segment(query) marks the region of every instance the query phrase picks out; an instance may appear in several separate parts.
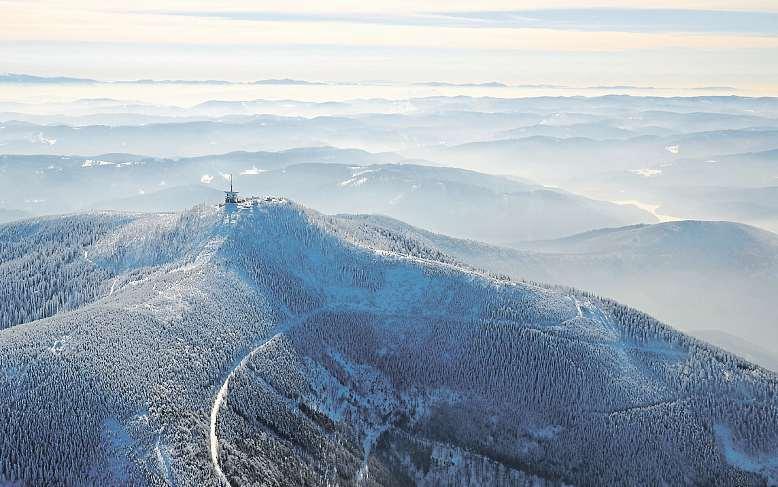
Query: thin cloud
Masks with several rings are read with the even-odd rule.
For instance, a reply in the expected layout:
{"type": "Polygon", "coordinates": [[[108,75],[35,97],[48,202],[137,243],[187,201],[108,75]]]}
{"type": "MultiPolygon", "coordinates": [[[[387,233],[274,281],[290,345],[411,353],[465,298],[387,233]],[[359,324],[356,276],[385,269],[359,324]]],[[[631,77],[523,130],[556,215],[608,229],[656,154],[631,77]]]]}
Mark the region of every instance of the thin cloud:
{"type": "Polygon", "coordinates": [[[444,18],[470,21],[472,26],[520,28],[544,28],[570,30],[663,33],[673,32],[694,33],[730,33],[764,35],[778,35],[778,13],[758,11],[741,11],[666,9],[638,9],[590,8],[588,9],[553,9],[510,11],[450,12],[439,14],[444,18]]]}
{"type": "Polygon", "coordinates": [[[404,26],[488,28],[543,29],[645,33],[718,33],[764,35],[778,35],[778,12],[674,9],[643,9],[589,8],[585,9],[548,9],[505,11],[474,11],[426,12],[403,14],[377,13],[338,13],[271,11],[158,11],[153,13],[165,15],[261,22],[300,22],[304,23],[331,22],[404,26]]]}

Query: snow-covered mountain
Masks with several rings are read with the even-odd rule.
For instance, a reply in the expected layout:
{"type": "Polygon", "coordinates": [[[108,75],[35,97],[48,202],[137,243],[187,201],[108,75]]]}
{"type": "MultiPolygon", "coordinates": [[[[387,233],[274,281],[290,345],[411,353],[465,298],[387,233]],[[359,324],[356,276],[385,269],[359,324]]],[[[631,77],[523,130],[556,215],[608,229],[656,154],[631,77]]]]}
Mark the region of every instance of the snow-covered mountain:
{"type": "Polygon", "coordinates": [[[548,270],[559,276],[554,281],[593,290],[647,310],[669,323],[677,323],[689,330],[715,328],[738,336],[755,343],[778,343],[778,320],[773,315],[770,304],[778,291],[778,235],[751,226],[727,222],[679,221],[652,225],[599,230],[554,241],[517,244],[520,248],[536,250],[551,255],[545,262],[548,270]]]}
{"type": "Polygon", "coordinates": [[[723,155],[717,155],[694,159],[683,159],[671,164],[667,164],[646,168],[654,171],[655,176],[641,179],[645,185],[648,181],[651,185],[671,189],[679,186],[716,188],[729,187],[756,188],[778,184],[778,148],[768,151],[723,155]]]}
{"type": "Polygon", "coordinates": [[[497,279],[470,268],[419,240],[381,226],[327,217],[278,198],[232,208],[201,207],[179,214],[130,215],[98,213],[24,221],[0,226],[0,318],[0,391],[0,465],[0,482],[31,484],[326,485],[448,485],[582,484],[682,484],[761,485],[778,481],[778,376],[676,331],[637,311],[581,292],[497,279]]]}
{"type": "Polygon", "coordinates": [[[778,354],[768,346],[762,353],[754,344],[778,342],[778,320],[772,315],[772,297],[778,294],[778,235],[750,226],[728,222],[683,221],[596,230],[556,240],[517,243],[511,248],[489,245],[475,241],[457,239],[416,228],[391,218],[372,215],[341,216],[341,219],[356,225],[364,223],[385,228],[418,241],[476,267],[515,278],[574,286],[608,296],[643,310],[687,332],[706,339],[778,372],[778,354]],[[736,336],[739,340],[724,337],[721,333],[736,336]]]}

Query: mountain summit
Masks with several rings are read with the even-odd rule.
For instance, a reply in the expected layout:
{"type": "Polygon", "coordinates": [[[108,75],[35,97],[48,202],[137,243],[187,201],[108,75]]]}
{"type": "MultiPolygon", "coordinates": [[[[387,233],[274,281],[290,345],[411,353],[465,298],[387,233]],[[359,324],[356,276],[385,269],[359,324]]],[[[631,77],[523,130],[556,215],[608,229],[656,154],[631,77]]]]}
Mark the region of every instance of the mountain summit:
{"type": "Polygon", "coordinates": [[[778,482],[778,376],[682,334],[637,311],[579,291],[496,279],[390,229],[327,217],[283,199],[273,198],[220,208],[200,207],[179,214],[133,214],[95,213],[25,221],[0,226],[0,391],[0,454],[0,482],[85,484],[274,485],[536,484],[680,484],[761,485],[778,482]]]}

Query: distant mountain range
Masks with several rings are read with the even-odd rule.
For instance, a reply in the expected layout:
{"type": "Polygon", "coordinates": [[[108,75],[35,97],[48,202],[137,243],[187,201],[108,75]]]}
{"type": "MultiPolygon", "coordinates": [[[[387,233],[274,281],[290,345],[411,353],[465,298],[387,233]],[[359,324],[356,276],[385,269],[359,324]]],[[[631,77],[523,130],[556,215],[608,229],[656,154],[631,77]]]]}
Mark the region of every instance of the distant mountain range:
{"type": "Polygon", "coordinates": [[[460,83],[444,82],[434,81],[432,82],[418,82],[413,84],[417,86],[442,87],[475,87],[498,88],[504,88],[510,86],[503,83],[492,81],[493,82],[470,83],[460,83]]]}
{"type": "Polygon", "coordinates": [[[639,208],[594,200],[527,181],[450,168],[414,164],[393,153],[375,154],[362,151],[327,148],[311,148],[277,152],[237,152],[219,155],[165,160],[122,153],[88,157],[68,156],[0,156],[0,170],[5,176],[0,182],[0,189],[9,201],[30,201],[24,208],[37,213],[53,213],[95,207],[141,211],[183,209],[197,201],[213,201],[216,194],[205,194],[203,188],[191,188],[199,184],[223,190],[226,174],[233,174],[238,188],[243,194],[277,194],[286,195],[328,213],[355,212],[383,213],[438,232],[502,243],[528,239],[552,238],[601,227],[653,222],[657,219],[639,208]],[[26,186],[20,186],[15,181],[35,181],[26,186]],[[176,186],[188,186],[185,190],[166,190],[176,186]]]}
{"type": "Polygon", "coordinates": [[[95,156],[60,156],[44,155],[34,156],[0,155],[0,171],[4,176],[0,181],[0,207],[17,207],[36,213],[54,213],[90,207],[97,202],[140,195],[176,186],[189,186],[197,184],[212,185],[221,190],[227,174],[234,174],[238,180],[242,173],[254,174],[305,162],[329,163],[336,160],[348,164],[367,164],[406,161],[402,157],[392,154],[374,154],[363,151],[313,147],[279,152],[241,152],[176,159],[157,158],[123,153],[104,154],[95,156]],[[19,181],[28,182],[20,186],[19,181]]]}
{"type": "Polygon", "coordinates": [[[773,231],[778,231],[778,150],[773,150],[730,154],[717,154],[693,158],[681,158],[635,170],[618,171],[582,176],[564,185],[601,199],[612,200],[624,199],[626,193],[631,199],[655,205],[657,214],[682,215],[687,218],[737,221],[754,225],[773,231]]]}
{"type": "Polygon", "coordinates": [[[122,84],[218,84],[223,85],[236,84],[301,85],[322,85],[327,83],[290,79],[286,78],[282,79],[268,79],[246,82],[219,80],[165,80],[145,79],[113,81],[104,81],[93,79],[57,76],[51,77],[38,76],[25,74],[9,74],[0,74],[0,83],[33,83],[38,84],[45,83],[50,84],[99,83],[122,84]]]}
{"type": "MultiPolygon", "coordinates": [[[[629,138],[595,139],[578,136],[565,138],[542,135],[530,135],[538,129],[524,129],[529,136],[497,140],[476,142],[450,147],[421,149],[407,153],[444,164],[496,173],[513,174],[559,184],[563,184],[581,178],[595,179],[603,173],[611,171],[638,171],[644,168],[665,167],[685,158],[709,158],[714,156],[774,150],[778,134],[778,123],[769,128],[761,129],[742,129],[656,136],[642,135],[629,138]]],[[[588,126],[585,130],[613,131],[613,128],[588,126]]],[[[575,130],[575,127],[563,127],[550,130],[575,130]]]]}
{"type": "Polygon", "coordinates": [[[5,74],[0,74],[0,83],[24,83],[39,84],[43,83],[60,84],[87,83],[97,83],[98,81],[92,79],[57,76],[55,77],[46,77],[23,74],[18,74],[9,73],[5,74]]]}
{"type": "Polygon", "coordinates": [[[167,80],[144,79],[130,80],[100,80],[60,76],[42,76],[8,73],[0,75],[0,82],[19,83],[44,83],[57,84],[80,83],[112,83],[145,84],[155,83],[164,84],[196,84],[231,85],[235,84],[302,85],[405,85],[429,87],[506,88],[540,89],[549,90],[584,90],[612,92],[616,93],[628,91],[650,92],[655,91],[659,92],[683,89],[694,91],[727,92],[737,92],[739,88],[731,86],[705,86],[686,88],[662,88],[651,86],[615,85],[576,86],[553,84],[508,83],[496,81],[474,82],[428,81],[410,83],[389,81],[352,81],[320,82],[281,78],[276,79],[272,78],[253,81],[234,81],[209,79],[167,80]]]}

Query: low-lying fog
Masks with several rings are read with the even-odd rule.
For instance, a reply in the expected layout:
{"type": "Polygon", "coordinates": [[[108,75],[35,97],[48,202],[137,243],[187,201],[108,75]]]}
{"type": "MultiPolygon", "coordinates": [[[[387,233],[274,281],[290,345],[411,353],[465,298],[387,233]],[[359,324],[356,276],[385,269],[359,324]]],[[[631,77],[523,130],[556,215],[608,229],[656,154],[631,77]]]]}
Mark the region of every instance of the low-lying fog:
{"type": "Polygon", "coordinates": [[[175,211],[201,203],[220,202],[230,174],[241,194],[280,194],[330,214],[381,214],[397,220],[381,220],[407,232],[469,264],[519,279],[539,280],[587,289],[639,308],[670,324],[777,369],[778,318],[770,309],[778,291],[778,209],[778,99],[715,95],[722,90],[623,88],[603,97],[604,89],[430,83],[411,85],[384,83],[350,85],[271,80],[254,84],[38,82],[5,83],[0,101],[0,222],[48,214],[103,209],[130,211],[175,211]]]}

